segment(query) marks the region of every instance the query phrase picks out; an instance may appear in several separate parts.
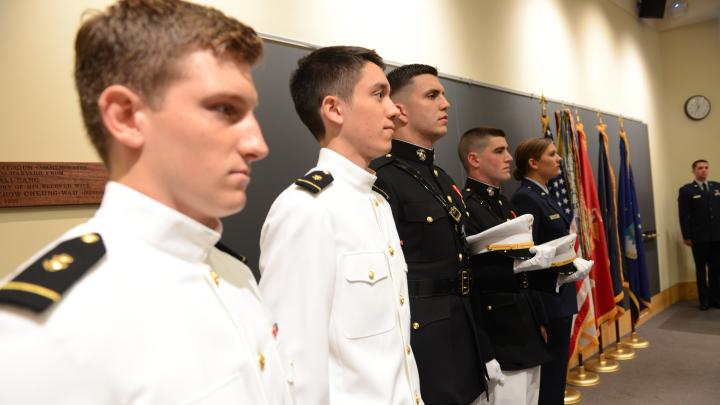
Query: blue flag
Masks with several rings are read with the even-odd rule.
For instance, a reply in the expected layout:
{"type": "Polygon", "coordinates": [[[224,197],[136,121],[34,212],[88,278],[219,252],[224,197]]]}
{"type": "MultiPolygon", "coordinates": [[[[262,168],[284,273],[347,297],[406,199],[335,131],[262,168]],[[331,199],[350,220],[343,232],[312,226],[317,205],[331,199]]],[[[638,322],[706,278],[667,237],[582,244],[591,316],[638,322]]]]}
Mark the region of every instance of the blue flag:
{"type": "Polygon", "coordinates": [[[618,231],[617,201],[616,194],[616,179],[610,162],[608,146],[608,136],[605,131],[606,125],[601,123],[597,126],[599,138],[598,179],[597,184],[599,201],[601,213],[604,219],[604,227],[607,244],[609,264],[613,290],[614,298],[616,305],[622,307],[624,295],[623,291],[624,283],[622,269],[622,253],[618,231]]]}
{"type": "Polygon", "coordinates": [[[632,322],[636,324],[642,311],[650,307],[650,297],[642,229],[630,159],[629,146],[626,133],[621,129],[620,134],[620,150],[621,162],[619,176],[618,199],[618,231],[620,236],[623,256],[623,270],[625,279],[629,284],[629,293],[631,304],[632,322]]]}

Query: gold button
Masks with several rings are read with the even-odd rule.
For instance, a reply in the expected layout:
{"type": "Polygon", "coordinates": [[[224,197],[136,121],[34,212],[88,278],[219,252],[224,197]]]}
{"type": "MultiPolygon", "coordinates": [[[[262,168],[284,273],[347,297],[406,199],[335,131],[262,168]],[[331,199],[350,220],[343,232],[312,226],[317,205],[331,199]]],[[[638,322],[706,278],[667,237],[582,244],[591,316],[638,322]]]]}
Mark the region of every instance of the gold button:
{"type": "Polygon", "coordinates": [[[462,261],[463,259],[463,254],[461,253],[459,253],[458,256],[459,261],[462,261]]]}
{"type": "Polygon", "coordinates": [[[405,350],[408,355],[411,353],[411,347],[408,345],[405,350]]]}
{"type": "Polygon", "coordinates": [[[404,299],[403,295],[400,295],[399,302],[400,300],[400,305],[403,305],[405,301],[405,297],[404,299]]]}
{"type": "Polygon", "coordinates": [[[413,322],[412,327],[413,330],[418,330],[420,328],[420,324],[417,322],[413,322]]]}
{"type": "Polygon", "coordinates": [[[389,246],[391,247],[388,247],[388,253],[392,256],[394,255],[394,251],[395,251],[393,247],[389,246]]]}
{"type": "Polygon", "coordinates": [[[420,394],[416,392],[415,396],[415,400],[416,404],[420,404],[421,399],[420,394]]]}
{"type": "Polygon", "coordinates": [[[262,353],[258,353],[257,357],[259,366],[262,372],[264,370],[265,364],[265,358],[263,354],[262,353]]]}
{"type": "Polygon", "coordinates": [[[433,172],[436,177],[440,176],[439,175],[438,171],[436,170],[438,169],[434,169],[433,172]]]}
{"type": "Polygon", "coordinates": [[[368,276],[370,280],[374,280],[375,274],[372,270],[370,271],[369,272],[368,276]]]}
{"type": "Polygon", "coordinates": [[[492,306],[490,305],[488,305],[487,308],[488,311],[491,311],[492,310],[492,306]]]}
{"type": "Polygon", "coordinates": [[[214,281],[217,286],[219,286],[219,276],[216,272],[212,271],[211,270],[210,274],[214,281]]]}
{"type": "Polygon", "coordinates": [[[82,242],[88,244],[97,243],[95,242],[99,241],[99,236],[96,234],[92,233],[90,234],[86,234],[81,237],[82,242]]]}
{"type": "Polygon", "coordinates": [[[433,222],[433,218],[430,216],[428,216],[427,215],[426,220],[428,223],[432,223],[433,222]]]}
{"type": "Polygon", "coordinates": [[[449,195],[446,196],[446,197],[448,201],[448,202],[452,203],[452,197],[449,195]]]}
{"type": "Polygon", "coordinates": [[[392,154],[388,153],[389,154],[384,155],[389,158],[390,157],[392,157],[392,154]]]}

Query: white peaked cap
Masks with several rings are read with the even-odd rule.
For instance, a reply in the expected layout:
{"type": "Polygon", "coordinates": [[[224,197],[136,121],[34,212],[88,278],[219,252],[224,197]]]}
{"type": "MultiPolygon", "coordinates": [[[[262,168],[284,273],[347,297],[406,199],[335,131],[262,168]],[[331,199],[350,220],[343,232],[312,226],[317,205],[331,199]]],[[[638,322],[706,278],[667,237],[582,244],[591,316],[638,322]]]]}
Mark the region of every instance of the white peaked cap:
{"type": "Polygon", "coordinates": [[[544,246],[551,246],[556,248],[555,255],[552,261],[552,267],[560,267],[572,263],[576,258],[575,246],[577,237],[575,233],[570,233],[569,235],[552,240],[541,245],[544,246]]]}
{"type": "Polygon", "coordinates": [[[501,251],[526,250],[534,246],[532,232],[533,216],[530,214],[525,214],[520,216],[486,230],[478,234],[468,237],[467,240],[470,246],[471,255],[486,253],[492,251],[501,251]]]}

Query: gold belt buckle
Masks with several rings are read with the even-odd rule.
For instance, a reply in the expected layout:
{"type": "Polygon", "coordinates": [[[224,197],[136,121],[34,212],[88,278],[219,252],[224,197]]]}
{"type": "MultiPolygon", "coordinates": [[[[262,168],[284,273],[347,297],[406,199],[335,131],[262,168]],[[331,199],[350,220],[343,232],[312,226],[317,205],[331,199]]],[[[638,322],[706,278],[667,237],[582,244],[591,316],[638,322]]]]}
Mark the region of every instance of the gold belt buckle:
{"type": "Polygon", "coordinates": [[[470,275],[470,271],[466,270],[462,270],[464,271],[461,271],[461,295],[468,295],[470,292],[470,283],[471,279],[470,275]]]}
{"type": "Polygon", "coordinates": [[[454,206],[452,206],[449,212],[450,212],[450,214],[455,221],[455,222],[459,223],[462,217],[462,215],[460,211],[454,206]]]}

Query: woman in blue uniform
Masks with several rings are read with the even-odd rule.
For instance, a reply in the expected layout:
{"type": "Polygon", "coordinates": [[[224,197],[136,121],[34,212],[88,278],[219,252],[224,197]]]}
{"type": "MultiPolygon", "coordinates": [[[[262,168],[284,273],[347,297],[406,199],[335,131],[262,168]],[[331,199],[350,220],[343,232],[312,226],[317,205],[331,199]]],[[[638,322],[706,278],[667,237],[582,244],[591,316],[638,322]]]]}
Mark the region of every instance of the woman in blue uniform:
{"type": "MultiPolygon", "coordinates": [[[[511,199],[518,215],[529,213],[534,216],[533,227],[533,237],[535,244],[540,244],[569,234],[572,216],[565,213],[554,196],[549,193],[547,187],[548,182],[560,174],[560,164],[562,160],[551,140],[546,138],[534,138],[523,141],[516,149],[515,154],[516,169],[513,176],[521,182],[521,186],[516,190],[511,199]]],[[[552,361],[542,364],[539,400],[539,405],[563,405],[572,317],[577,311],[575,282],[560,287],[559,294],[540,293],[546,310],[548,321],[546,328],[548,337],[547,348],[552,357],[552,361]]]]}

